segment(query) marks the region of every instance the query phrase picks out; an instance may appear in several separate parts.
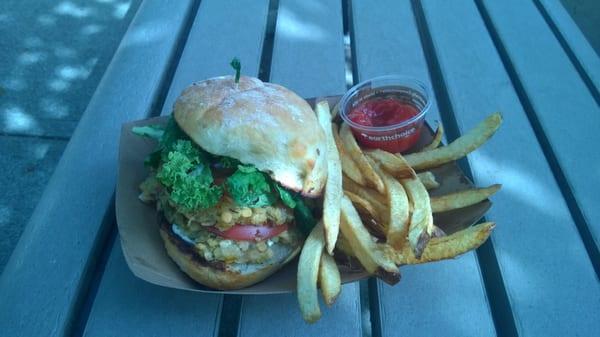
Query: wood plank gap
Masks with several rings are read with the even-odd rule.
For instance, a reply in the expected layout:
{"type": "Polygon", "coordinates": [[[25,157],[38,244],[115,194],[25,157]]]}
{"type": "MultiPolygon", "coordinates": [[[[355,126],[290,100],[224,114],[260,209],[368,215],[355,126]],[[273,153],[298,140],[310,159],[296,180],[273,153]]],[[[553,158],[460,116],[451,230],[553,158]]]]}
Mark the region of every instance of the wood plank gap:
{"type": "Polygon", "coordinates": [[[353,17],[352,0],[345,0],[343,3],[345,12],[343,16],[344,21],[344,26],[348,31],[348,41],[349,49],[347,57],[347,67],[349,67],[348,71],[351,75],[351,79],[346,81],[350,83],[346,85],[349,87],[358,83],[358,61],[355,55],[357,55],[356,50],[354,27],[352,19],[353,17]]]}
{"type": "Polygon", "coordinates": [[[260,62],[258,78],[264,81],[269,81],[270,79],[271,68],[273,52],[274,42],[275,33],[277,21],[277,15],[279,7],[279,0],[270,0],[264,39],[262,52],[260,62]]]}
{"type": "Polygon", "coordinates": [[[32,138],[37,139],[52,140],[65,141],[69,141],[70,137],[56,136],[40,135],[30,134],[18,133],[14,133],[0,132],[0,136],[10,137],[21,138],[32,138]]]}
{"type": "Polygon", "coordinates": [[[181,36],[174,51],[170,57],[171,61],[161,80],[161,84],[157,94],[150,107],[150,116],[156,116],[160,115],[164,105],[180,59],[188,39],[191,28],[197,15],[201,0],[194,0],[191,10],[187,14],[185,18],[185,24],[180,34],[181,36]]]}
{"type": "Polygon", "coordinates": [[[352,20],[352,11],[351,0],[342,0],[342,12],[343,32],[344,46],[345,68],[345,74],[346,86],[349,90],[357,82],[354,80],[359,78],[355,73],[356,65],[356,61],[353,56],[354,55],[354,50],[353,43],[354,39],[353,34],[353,30],[351,26],[352,20]]]}
{"type": "Polygon", "coordinates": [[[534,4],[547,24],[569,59],[574,66],[592,96],[598,105],[600,105],[600,93],[597,87],[596,87],[572,49],[544,7],[540,0],[534,0],[534,4]]]}
{"type": "Polygon", "coordinates": [[[242,295],[224,295],[222,301],[220,308],[221,310],[220,317],[218,324],[218,330],[216,335],[220,337],[224,337],[237,336],[239,332],[239,326],[240,316],[242,301],[242,295]]]}
{"type": "MultiPolygon", "coordinates": [[[[499,336],[518,336],[515,320],[502,276],[492,240],[487,240],[477,251],[477,256],[496,331],[499,336]]],[[[417,0],[411,0],[413,9],[430,74],[433,88],[441,114],[448,141],[451,141],[461,136],[449,95],[437,56],[421,3],[417,0]]],[[[458,164],[468,177],[473,180],[473,174],[466,157],[460,160],[458,164]]]]}
{"type": "Polygon", "coordinates": [[[88,260],[86,270],[90,269],[88,275],[89,280],[85,282],[86,286],[81,288],[81,293],[78,297],[79,302],[74,308],[72,331],[66,335],[76,337],[83,336],[95,298],[96,298],[101,281],[114,244],[118,235],[114,202],[115,197],[113,196],[111,206],[108,212],[105,221],[109,221],[113,224],[102,227],[108,232],[106,235],[98,235],[97,250],[99,253],[96,258],[88,260]]]}
{"type": "MultiPolygon", "coordinates": [[[[379,337],[383,336],[382,328],[381,323],[382,322],[380,296],[379,285],[378,278],[372,277],[367,280],[368,292],[368,298],[367,298],[369,306],[370,322],[370,335],[363,332],[364,337],[368,336],[379,337]]],[[[361,307],[363,300],[361,296],[361,307]]],[[[363,331],[366,329],[363,327],[363,331]]]]}
{"type": "Polygon", "coordinates": [[[572,189],[539,120],[531,102],[520,79],[504,45],[500,39],[487,10],[481,0],[476,0],[475,2],[486,27],[499,54],[502,62],[514,88],[521,104],[540,144],[544,155],[549,164],[551,170],[569,210],[597,277],[600,278],[600,249],[596,244],[588,223],[581,209],[578,204],[572,189]]]}

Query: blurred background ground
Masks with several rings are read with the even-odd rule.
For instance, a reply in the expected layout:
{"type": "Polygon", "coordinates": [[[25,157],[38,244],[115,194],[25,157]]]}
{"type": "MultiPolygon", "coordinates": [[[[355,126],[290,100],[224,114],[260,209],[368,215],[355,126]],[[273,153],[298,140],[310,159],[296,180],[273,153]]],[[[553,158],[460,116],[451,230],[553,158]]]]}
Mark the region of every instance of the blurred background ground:
{"type": "Polygon", "coordinates": [[[0,195],[0,274],[38,201],[69,139],[141,1],[137,0],[1,0],[0,5],[0,154],[0,185],[3,191],[0,195]]]}
{"type": "MultiPolygon", "coordinates": [[[[84,111],[132,18],[142,0],[1,0],[0,5],[0,154],[0,185],[4,189],[0,196],[0,274],[3,269],[21,233],[36,205],[79,119],[84,111]]],[[[596,51],[600,55],[600,0],[562,0],[566,8],[580,27],[596,51]]]]}

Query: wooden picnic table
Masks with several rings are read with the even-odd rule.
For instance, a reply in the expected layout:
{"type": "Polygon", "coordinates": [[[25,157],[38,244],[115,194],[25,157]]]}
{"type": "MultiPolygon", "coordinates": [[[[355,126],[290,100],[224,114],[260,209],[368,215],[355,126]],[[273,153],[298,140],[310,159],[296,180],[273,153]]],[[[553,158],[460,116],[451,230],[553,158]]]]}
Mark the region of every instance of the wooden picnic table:
{"type": "Polygon", "coordinates": [[[184,0],[143,2],[77,128],[0,280],[0,336],[307,336],[593,336],[600,332],[600,211],[598,193],[600,186],[600,155],[596,147],[600,125],[600,61],[558,0],[396,1],[184,0]],[[124,262],[116,228],[114,204],[119,131],[124,122],[170,113],[175,98],[191,82],[232,72],[227,62],[235,55],[243,61],[243,73],[283,85],[306,97],[343,94],[350,84],[380,75],[403,74],[429,82],[435,91],[435,101],[427,121],[443,121],[450,141],[494,111],[502,111],[505,123],[490,142],[460,163],[478,185],[504,184],[486,218],[498,224],[490,240],[478,250],[453,260],[401,269],[403,280],[393,288],[375,279],[344,285],[339,301],[314,326],[303,323],[294,294],[246,296],[195,293],[154,286],[135,277],[124,262]]]}

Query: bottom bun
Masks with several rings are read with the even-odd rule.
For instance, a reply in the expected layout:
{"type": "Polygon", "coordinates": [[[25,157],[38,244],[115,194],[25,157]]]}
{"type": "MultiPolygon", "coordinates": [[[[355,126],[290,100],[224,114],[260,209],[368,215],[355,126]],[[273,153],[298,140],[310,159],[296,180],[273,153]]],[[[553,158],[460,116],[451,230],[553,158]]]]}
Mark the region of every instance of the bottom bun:
{"type": "Polygon", "coordinates": [[[301,245],[294,247],[280,244],[276,244],[270,247],[274,250],[274,255],[271,259],[259,264],[227,264],[220,262],[212,263],[205,260],[192,249],[193,246],[178,237],[167,229],[161,226],[160,233],[169,256],[178,265],[181,270],[198,283],[215,289],[228,290],[239,289],[250,286],[263,280],[277,271],[300,253],[301,245]]]}

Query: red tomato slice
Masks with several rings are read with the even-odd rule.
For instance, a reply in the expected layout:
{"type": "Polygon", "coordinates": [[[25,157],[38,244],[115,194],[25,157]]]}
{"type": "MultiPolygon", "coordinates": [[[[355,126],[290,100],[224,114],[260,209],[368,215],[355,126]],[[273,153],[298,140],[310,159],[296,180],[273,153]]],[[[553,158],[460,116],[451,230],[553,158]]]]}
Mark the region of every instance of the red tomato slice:
{"type": "Polygon", "coordinates": [[[287,224],[275,225],[271,226],[267,225],[245,225],[237,224],[232,227],[224,231],[221,231],[214,227],[206,227],[209,231],[224,238],[239,241],[262,241],[278,235],[287,230],[288,226],[287,224]]]}

